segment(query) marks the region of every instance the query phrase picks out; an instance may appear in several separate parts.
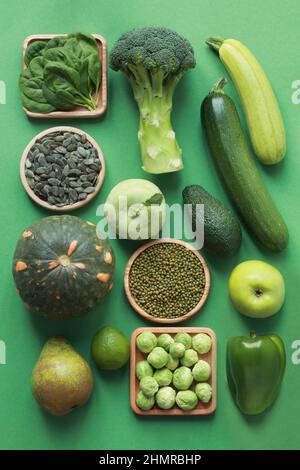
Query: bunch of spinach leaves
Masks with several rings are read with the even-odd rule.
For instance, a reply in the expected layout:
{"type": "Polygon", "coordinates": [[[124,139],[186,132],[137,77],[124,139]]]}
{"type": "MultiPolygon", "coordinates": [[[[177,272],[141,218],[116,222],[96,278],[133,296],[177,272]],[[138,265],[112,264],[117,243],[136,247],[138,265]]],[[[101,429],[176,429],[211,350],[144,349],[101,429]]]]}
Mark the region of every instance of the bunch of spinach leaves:
{"type": "Polygon", "coordinates": [[[57,110],[69,110],[79,105],[94,111],[97,105],[97,99],[101,78],[101,63],[99,59],[97,42],[93,36],[87,33],[73,33],[66,36],[58,36],[48,41],[35,41],[26,49],[24,61],[27,67],[20,75],[19,84],[23,104],[28,110],[45,114],[57,110]]]}

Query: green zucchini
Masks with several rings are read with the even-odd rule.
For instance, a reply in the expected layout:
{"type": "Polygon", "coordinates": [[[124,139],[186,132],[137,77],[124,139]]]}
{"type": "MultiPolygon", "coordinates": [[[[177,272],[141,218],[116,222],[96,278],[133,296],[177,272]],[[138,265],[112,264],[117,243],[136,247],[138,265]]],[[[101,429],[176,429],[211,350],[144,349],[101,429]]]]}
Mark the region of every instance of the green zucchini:
{"type": "Polygon", "coordinates": [[[221,79],[215,86],[204,100],[201,107],[201,120],[211,153],[229,196],[235,205],[245,223],[256,238],[264,247],[272,251],[282,251],[288,243],[288,232],[284,221],[273,202],[261,178],[249,149],[234,102],[222,91],[227,79],[221,79]]]}

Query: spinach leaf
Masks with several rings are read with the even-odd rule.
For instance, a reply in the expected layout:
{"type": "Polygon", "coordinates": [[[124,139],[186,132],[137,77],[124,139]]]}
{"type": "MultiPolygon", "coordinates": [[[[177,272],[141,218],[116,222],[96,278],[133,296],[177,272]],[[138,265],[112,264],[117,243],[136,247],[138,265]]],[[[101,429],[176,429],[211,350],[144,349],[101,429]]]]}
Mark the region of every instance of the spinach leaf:
{"type": "Polygon", "coordinates": [[[81,63],[80,59],[65,47],[56,47],[45,51],[44,56],[45,61],[52,62],[62,62],[62,63],[71,67],[74,68],[79,71],[81,64],[81,63]]]}
{"type": "Polygon", "coordinates": [[[20,75],[19,82],[20,84],[24,83],[27,79],[32,78],[33,75],[32,74],[29,68],[28,68],[24,70],[23,70],[20,75]]]}
{"type": "Polygon", "coordinates": [[[74,104],[70,101],[70,97],[72,101],[72,95],[65,96],[61,96],[61,94],[57,94],[44,83],[43,82],[42,88],[44,96],[48,103],[55,107],[56,109],[65,110],[69,110],[73,108],[74,108],[74,104]]]}
{"type": "Polygon", "coordinates": [[[33,58],[30,63],[29,68],[33,76],[42,77],[43,77],[44,65],[45,62],[42,56],[38,56],[38,57],[33,58]]]}
{"type": "Polygon", "coordinates": [[[47,99],[44,95],[42,88],[43,84],[43,79],[39,77],[34,77],[27,68],[21,75],[19,83],[21,94],[22,102],[24,107],[33,112],[43,113],[43,114],[51,112],[55,110],[55,107],[48,103],[47,99]]]}
{"type": "Polygon", "coordinates": [[[90,86],[89,81],[89,76],[88,71],[89,67],[89,63],[88,59],[84,59],[86,60],[82,61],[80,71],[80,88],[81,92],[88,96],[92,95],[91,94],[90,86]]]}
{"type": "Polygon", "coordinates": [[[51,39],[46,43],[45,50],[47,50],[53,48],[60,47],[64,46],[64,45],[66,41],[66,36],[56,36],[51,39]]]}
{"type": "Polygon", "coordinates": [[[94,109],[94,104],[91,100],[89,95],[85,94],[81,87],[80,74],[74,69],[58,62],[48,62],[45,67],[44,72],[44,77],[45,83],[53,92],[58,94],[58,96],[65,97],[64,100],[73,104],[88,107],[88,109],[94,109]]]}
{"type": "Polygon", "coordinates": [[[21,88],[22,93],[25,95],[30,99],[40,103],[47,103],[47,101],[44,96],[42,89],[43,80],[41,78],[37,77],[32,77],[23,82],[21,88]]]}
{"type": "Polygon", "coordinates": [[[26,107],[29,111],[39,113],[46,114],[51,112],[55,110],[55,108],[51,105],[47,103],[42,103],[32,100],[26,96],[26,95],[21,92],[22,103],[24,107],[26,107]]]}
{"type": "Polygon", "coordinates": [[[95,92],[96,95],[98,95],[98,92],[101,81],[101,65],[98,53],[99,52],[89,55],[88,60],[89,63],[88,68],[88,73],[89,77],[92,87],[95,92]]]}
{"type": "Polygon", "coordinates": [[[76,33],[72,33],[68,35],[68,41],[71,39],[75,39],[78,45],[82,50],[84,53],[85,57],[86,57],[93,53],[98,53],[98,47],[96,39],[90,34],[88,33],[82,33],[78,32],[76,33]]]}
{"type": "Polygon", "coordinates": [[[50,79],[54,82],[61,83],[67,83],[76,88],[79,88],[80,82],[80,76],[78,72],[74,69],[68,66],[63,63],[57,62],[51,62],[46,63],[44,71],[44,77],[46,84],[50,79]]]}
{"type": "Polygon", "coordinates": [[[47,43],[46,41],[33,41],[26,49],[24,59],[26,66],[28,67],[32,59],[39,56],[43,53],[44,48],[46,47],[47,43]]]}
{"type": "Polygon", "coordinates": [[[85,52],[80,46],[76,38],[69,38],[69,36],[64,46],[67,52],[76,57],[80,60],[84,60],[86,56],[85,52]]]}

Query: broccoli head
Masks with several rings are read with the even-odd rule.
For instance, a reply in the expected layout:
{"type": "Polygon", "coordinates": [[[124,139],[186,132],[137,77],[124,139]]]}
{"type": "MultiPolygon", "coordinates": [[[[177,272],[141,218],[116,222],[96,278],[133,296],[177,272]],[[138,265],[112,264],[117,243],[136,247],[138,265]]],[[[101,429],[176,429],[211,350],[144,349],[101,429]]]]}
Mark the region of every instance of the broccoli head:
{"type": "Polygon", "coordinates": [[[139,107],[140,113],[140,125],[138,136],[141,148],[143,167],[145,171],[156,174],[177,171],[183,168],[182,159],[182,152],[177,142],[171,123],[172,97],[177,84],[186,70],[195,67],[194,51],[189,41],[182,37],[178,33],[163,27],[145,27],[130,31],[122,35],[115,44],[110,54],[110,67],[115,71],[121,70],[126,74],[132,87],[135,99],[139,107]]]}

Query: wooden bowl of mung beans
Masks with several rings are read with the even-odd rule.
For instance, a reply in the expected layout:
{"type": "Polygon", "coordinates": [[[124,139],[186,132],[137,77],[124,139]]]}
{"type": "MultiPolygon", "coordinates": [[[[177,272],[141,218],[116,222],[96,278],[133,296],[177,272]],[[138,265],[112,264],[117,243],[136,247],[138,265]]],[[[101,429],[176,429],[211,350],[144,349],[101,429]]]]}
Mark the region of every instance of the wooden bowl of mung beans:
{"type": "Polygon", "coordinates": [[[203,306],[207,299],[210,287],[210,272],[206,261],[200,253],[194,249],[192,245],[184,241],[170,238],[163,238],[148,242],[135,251],[127,263],[124,276],[124,287],[127,298],[130,304],[137,313],[147,320],[155,323],[170,324],[182,322],[194,316],[203,306]]]}

